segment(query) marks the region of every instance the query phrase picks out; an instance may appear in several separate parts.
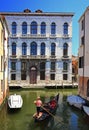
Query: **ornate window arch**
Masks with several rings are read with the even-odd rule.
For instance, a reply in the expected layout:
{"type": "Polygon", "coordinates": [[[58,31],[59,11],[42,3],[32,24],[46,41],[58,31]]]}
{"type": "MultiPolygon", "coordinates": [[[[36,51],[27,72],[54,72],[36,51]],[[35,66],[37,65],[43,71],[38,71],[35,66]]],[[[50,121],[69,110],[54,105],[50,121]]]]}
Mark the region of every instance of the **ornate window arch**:
{"type": "Polygon", "coordinates": [[[32,23],[31,21],[31,34],[37,34],[37,22],[33,21],[32,23]]]}
{"type": "Polygon", "coordinates": [[[46,34],[46,26],[45,22],[42,22],[41,25],[41,34],[46,34]]]}
{"type": "Polygon", "coordinates": [[[45,62],[41,62],[40,65],[40,80],[45,80],[45,62]]]}
{"type": "Polygon", "coordinates": [[[31,52],[30,50],[31,54],[32,55],[37,55],[37,46],[36,42],[32,42],[31,45],[31,52]]]}
{"type": "Polygon", "coordinates": [[[16,43],[14,41],[12,44],[12,55],[16,55],[16,43]]]}
{"type": "Polygon", "coordinates": [[[41,43],[41,55],[45,55],[45,43],[41,43]]]}
{"type": "Polygon", "coordinates": [[[68,70],[68,63],[67,62],[63,62],[63,70],[66,71],[68,70]]]}
{"type": "Polygon", "coordinates": [[[12,35],[16,35],[17,31],[17,23],[16,22],[12,22],[12,35]]]}
{"type": "Polygon", "coordinates": [[[68,56],[68,44],[66,43],[64,43],[63,48],[63,56],[68,56]]]}
{"type": "Polygon", "coordinates": [[[63,26],[63,33],[64,35],[68,35],[68,23],[66,21],[63,26]]]}
{"type": "Polygon", "coordinates": [[[22,34],[27,34],[27,24],[28,23],[24,22],[22,24],[22,34]]]}
{"type": "Polygon", "coordinates": [[[51,55],[54,55],[55,57],[55,51],[56,47],[55,43],[51,43],[51,55]]]}
{"type": "Polygon", "coordinates": [[[56,25],[53,21],[53,23],[51,23],[51,34],[55,34],[56,32],[56,25]]]}
{"type": "Polygon", "coordinates": [[[22,55],[26,55],[27,53],[27,45],[24,41],[24,43],[22,43],[22,55]]]}

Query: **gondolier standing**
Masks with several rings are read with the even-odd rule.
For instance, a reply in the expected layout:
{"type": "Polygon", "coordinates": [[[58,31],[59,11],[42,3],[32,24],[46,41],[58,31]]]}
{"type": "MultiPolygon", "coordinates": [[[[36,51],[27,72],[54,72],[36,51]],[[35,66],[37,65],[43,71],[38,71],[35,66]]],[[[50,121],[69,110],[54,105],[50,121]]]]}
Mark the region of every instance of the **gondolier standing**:
{"type": "Polygon", "coordinates": [[[41,97],[37,97],[37,99],[38,100],[34,101],[35,106],[36,104],[37,112],[37,116],[39,116],[41,105],[42,107],[42,102],[40,98],[41,97]]]}

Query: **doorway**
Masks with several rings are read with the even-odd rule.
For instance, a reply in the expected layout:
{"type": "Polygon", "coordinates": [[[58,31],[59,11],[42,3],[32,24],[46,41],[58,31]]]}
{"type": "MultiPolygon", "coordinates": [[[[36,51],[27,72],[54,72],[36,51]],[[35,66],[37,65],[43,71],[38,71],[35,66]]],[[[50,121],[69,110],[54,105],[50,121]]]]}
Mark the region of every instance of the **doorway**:
{"type": "Polygon", "coordinates": [[[36,84],[37,82],[37,71],[36,67],[31,67],[30,70],[30,84],[36,84]]]}

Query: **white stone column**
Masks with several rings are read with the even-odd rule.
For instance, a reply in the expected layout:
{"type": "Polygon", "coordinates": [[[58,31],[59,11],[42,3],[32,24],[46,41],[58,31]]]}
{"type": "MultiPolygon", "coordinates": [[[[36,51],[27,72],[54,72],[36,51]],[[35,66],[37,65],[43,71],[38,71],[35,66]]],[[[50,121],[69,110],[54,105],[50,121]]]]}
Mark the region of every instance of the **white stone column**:
{"type": "Polygon", "coordinates": [[[45,50],[45,54],[49,59],[50,53],[50,43],[49,39],[45,42],[46,44],[45,48],[46,46],[45,50]]]}
{"type": "Polygon", "coordinates": [[[45,75],[45,79],[47,82],[48,83],[49,83],[50,77],[50,61],[48,59],[46,62],[46,68],[45,75]]]}
{"type": "Polygon", "coordinates": [[[41,34],[40,31],[40,25],[38,23],[38,27],[37,25],[38,28],[37,29],[37,34],[40,35],[41,34]]]}
{"type": "Polygon", "coordinates": [[[49,37],[50,36],[51,32],[50,22],[48,21],[47,20],[46,29],[46,36],[49,37]]]}
{"type": "Polygon", "coordinates": [[[58,60],[56,60],[56,73],[55,78],[56,82],[55,80],[57,86],[58,83],[58,85],[61,84],[62,84],[62,76],[63,78],[62,71],[62,61],[58,60]]]}
{"type": "Polygon", "coordinates": [[[27,44],[27,55],[30,56],[30,40],[27,44]]]}
{"type": "Polygon", "coordinates": [[[16,54],[19,58],[22,54],[22,45],[23,41],[22,40],[18,40],[16,43],[16,54]]]}
{"type": "Polygon", "coordinates": [[[17,36],[21,36],[22,34],[22,25],[21,21],[18,21],[17,28],[17,36]]]}
{"type": "Polygon", "coordinates": [[[27,23],[27,35],[31,34],[30,33],[30,24],[27,23]]]}
{"type": "Polygon", "coordinates": [[[37,55],[40,56],[40,47],[41,49],[40,43],[37,43],[37,55]]]}
{"type": "Polygon", "coordinates": [[[18,59],[16,63],[16,78],[18,81],[19,83],[21,79],[21,61],[18,59]]]}

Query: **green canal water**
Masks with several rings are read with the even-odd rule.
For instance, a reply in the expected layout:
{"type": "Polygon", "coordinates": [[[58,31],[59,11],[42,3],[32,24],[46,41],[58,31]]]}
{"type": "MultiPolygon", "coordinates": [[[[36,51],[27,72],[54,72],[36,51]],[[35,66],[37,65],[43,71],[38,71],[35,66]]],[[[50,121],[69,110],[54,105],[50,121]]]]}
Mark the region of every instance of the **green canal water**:
{"type": "Polygon", "coordinates": [[[18,94],[22,94],[21,95],[23,99],[23,105],[21,109],[19,110],[15,110],[9,111],[6,102],[0,111],[0,130],[89,130],[89,118],[84,112],[74,108],[72,108],[67,104],[66,99],[68,95],[75,94],[76,96],[77,92],[77,89],[64,89],[54,90],[48,89],[46,90],[16,90],[10,91],[10,94],[14,94],[14,93],[18,94]],[[46,102],[50,100],[50,97],[52,97],[57,94],[58,93],[60,94],[58,104],[58,108],[57,108],[55,116],[44,122],[36,123],[34,122],[33,115],[36,111],[36,109],[34,103],[33,103],[37,96],[40,96],[43,102],[46,102]]]}

